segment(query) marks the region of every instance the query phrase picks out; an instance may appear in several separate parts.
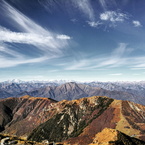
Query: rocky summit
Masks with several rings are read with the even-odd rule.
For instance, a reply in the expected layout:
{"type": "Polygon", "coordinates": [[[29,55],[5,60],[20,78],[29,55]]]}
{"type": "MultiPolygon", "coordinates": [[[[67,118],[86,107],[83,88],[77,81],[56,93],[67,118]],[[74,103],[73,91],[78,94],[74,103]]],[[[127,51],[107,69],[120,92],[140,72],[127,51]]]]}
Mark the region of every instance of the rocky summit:
{"type": "Polygon", "coordinates": [[[79,145],[100,144],[103,142],[110,145],[119,145],[116,143],[132,145],[137,144],[145,144],[145,106],[133,103],[134,102],[117,100],[103,96],[97,96],[89,97],[71,101],[63,100],[59,102],[48,98],[43,98],[27,96],[24,96],[19,98],[9,98],[0,100],[0,123],[1,139],[5,139],[6,137],[10,137],[15,136],[19,139],[23,140],[30,143],[34,145],[34,142],[41,143],[45,141],[47,142],[46,144],[54,142],[58,144],[74,144],[79,145]]]}

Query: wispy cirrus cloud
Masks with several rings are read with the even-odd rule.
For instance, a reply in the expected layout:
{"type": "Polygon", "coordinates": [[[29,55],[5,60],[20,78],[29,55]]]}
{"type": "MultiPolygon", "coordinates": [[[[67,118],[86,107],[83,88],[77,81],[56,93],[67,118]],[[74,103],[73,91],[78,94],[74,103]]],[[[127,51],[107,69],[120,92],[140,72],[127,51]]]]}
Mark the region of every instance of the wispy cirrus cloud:
{"type": "Polygon", "coordinates": [[[126,63],[126,60],[127,58],[123,56],[128,53],[131,53],[129,52],[133,50],[129,48],[127,48],[127,44],[125,43],[120,43],[118,47],[112,51],[110,55],[107,57],[102,58],[102,59],[98,65],[96,66],[99,67],[117,67],[122,65],[126,63]]]}
{"type": "Polygon", "coordinates": [[[100,19],[103,21],[109,21],[113,23],[120,22],[122,22],[126,20],[127,18],[128,20],[128,18],[127,14],[115,11],[105,11],[105,12],[100,14],[100,19]]]}
{"type": "Polygon", "coordinates": [[[64,35],[48,35],[41,33],[42,34],[33,33],[17,32],[13,32],[3,27],[0,27],[0,40],[1,42],[18,43],[28,44],[36,46],[36,47],[39,46],[39,50],[40,49],[44,51],[59,52],[59,48],[64,47],[63,44],[60,45],[60,40],[65,40],[63,41],[71,39],[70,36],[64,35]]]}
{"type": "Polygon", "coordinates": [[[117,48],[113,50],[110,54],[105,54],[100,56],[94,57],[85,58],[80,60],[73,61],[68,67],[67,64],[64,65],[66,70],[93,70],[106,69],[122,67],[125,67],[129,69],[134,68],[141,68],[145,67],[145,63],[142,62],[145,62],[145,58],[143,57],[129,57],[129,55],[134,49],[127,47],[129,46],[125,43],[120,43],[117,48]]]}
{"type": "MultiPolygon", "coordinates": [[[[21,54],[8,48],[7,45],[3,44],[5,43],[0,43],[0,53],[3,53],[5,56],[5,54],[9,55],[13,57],[22,58],[19,56],[23,56],[21,54]]],[[[1,55],[0,54],[1,58],[3,58],[4,60],[5,57],[1,55]]]]}
{"type": "Polygon", "coordinates": [[[111,54],[107,54],[101,55],[102,56],[96,58],[92,57],[88,59],[85,59],[85,58],[78,61],[74,61],[74,63],[67,67],[66,66],[66,70],[86,70],[91,69],[89,70],[104,68],[118,67],[126,63],[126,57],[125,59],[124,54],[130,53],[128,52],[131,51],[130,48],[127,48],[127,44],[125,43],[120,43],[118,47],[111,52],[111,54]]]}
{"type": "Polygon", "coordinates": [[[8,21],[11,20],[13,24],[13,26],[14,26],[18,29],[25,32],[32,33],[43,34],[41,33],[46,34],[48,35],[48,34],[52,35],[54,33],[51,33],[51,32],[44,29],[44,28],[37,24],[32,20],[22,13],[7,3],[8,2],[2,1],[1,8],[3,10],[4,14],[8,20],[8,21]]]}
{"type": "Polygon", "coordinates": [[[89,0],[72,0],[72,1],[75,5],[75,6],[79,8],[82,13],[83,11],[83,15],[84,14],[92,21],[94,21],[95,16],[94,15],[94,11],[91,5],[89,0]]]}
{"type": "MultiPolygon", "coordinates": [[[[63,8],[63,10],[65,6],[65,12],[66,10],[70,13],[68,14],[74,13],[74,11],[79,10],[81,13],[82,14],[91,21],[94,21],[95,17],[94,10],[91,4],[91,1],[89,0],[71,0],[67,1],[63,0],[59,0],[59,3],[58,0],[39,0],[39,3],[50,12],[54,11],[56,9],[60,8],[62,6],[61,3],[63,3],[63,8]]],[[[73,21],[75,20],[76,22],[76,19],[72,19],[73,21]]]]}
{"type": "Polygon", "coordinates": [[[1,43],[0,52],[0,67],[9,67],[27,63],[34,63],[43,61],[54,58],[59,57],[63,55],[63,49],[67,46],[69,45],[69,41],[71,37],[64,34],[58,34],[45,29],[39,25],[22,13],[4,1],[2,1],[1,9],[4,14],[7,18],[7,19],[12,21],[13,22],[13,26],[14,26],[21,32],[15,32],[8,29],[4,27],[0,26],[0,45],[1,43]],[[13,50],[13,47],[10,47],[12,43],[19,44],[25,44],[34,46],[37,53],[38,50],[42,52],[40,57],[33,57],[28,59],[27,56],[15,50],[13,50]],[[9,57],[9,55],[13,56],[14,57],[9,57]],[[5,64],[1,63],[5,61],[5,64]]]}
{"type": "Polygon", "coordinates": [[[47,59],[49,58],[46,56],[34,58],[27,59],[26,56],[18,52],[12,50],[8,48],[6,44],[4,44],[0,43],[0,68],[12,67],[18,65],[30,63],[35,63],[43,61],[47,59]],[[8,56],[9,54],[9,58],[8,56]]]}

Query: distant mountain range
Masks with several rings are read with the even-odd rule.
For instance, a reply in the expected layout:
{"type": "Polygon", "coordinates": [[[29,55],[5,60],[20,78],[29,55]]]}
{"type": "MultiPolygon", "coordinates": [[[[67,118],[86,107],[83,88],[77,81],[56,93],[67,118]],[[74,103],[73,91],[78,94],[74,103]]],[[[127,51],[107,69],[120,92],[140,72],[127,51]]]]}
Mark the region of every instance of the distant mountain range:
{"type": "Polygon", "coordinates": [[[8,81],[0,83],[0,98],[16,97],[20,97],[26,95],[28,95],[36,97],[43,97],[50,98],[54,99],[58,101],[65,100],[72,100],[81,98],[85,97],[96,96],[107,96],[115,99],[124,100],[128,100],[137,103],[145,105],[145,83],[144,81],[140,82],[92,82],[88,83],[84,82],[85,83],[68,82],[68,83],[64,81],[37,81],[25,82],[18,80],[14,80],[12,81],[8,81]]]}
{"type": "MultiPolygon", "coordinates": [[[[12,142],[16,144],[21,142],[21,144],[38,144],[29,141],[45,142],[43,141],[55,142],[60,145],[97,145],[101,144],[116,145],[145,145],[145,106],[141,105],[128,101],[115,100],[111,98],[101,96],[97,96],[89,97],[71,101],[63,100],[59,102],[51,99],[39,97],[23,96],[24,97],[1,99],[0,102],[0,136],[3,141],[7,139],[7,141],[12,142]],[[5,138],[7,136],[11,136],[13,137],[5,138]]],[[[74,83],[72,84],[76,87],[74,83]]],[[[70,87],[69,85],[66,87],[70,87]]]]}

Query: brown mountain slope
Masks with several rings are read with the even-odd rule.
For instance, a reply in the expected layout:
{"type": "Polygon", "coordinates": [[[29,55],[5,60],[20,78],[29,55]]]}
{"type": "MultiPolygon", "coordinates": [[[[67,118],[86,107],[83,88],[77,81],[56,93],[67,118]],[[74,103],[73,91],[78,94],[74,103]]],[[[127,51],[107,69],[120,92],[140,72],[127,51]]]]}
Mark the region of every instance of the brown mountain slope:
{"type": "MultiPolygon", "coordinates": [[[[43,114],[47,106],[48,106],[52,105],[56,103],[54,100],[45,98],[36,98],[28,96],[23,96],[25,97],[15,98],[10,98],[2,100],[0,100],[0,125],[1,131],[2,131],[9,134],[21,136],[21,135],[24,136],[33,130],[35,127],[49,119],[49,115],[48,117],[44,116],[43,118],[43,114]]],[[[53,112],[51,112],[51,117],[53,116],[53,112]]]]}
{"type": "Polygon", "coordinates": [[[18,98],[11,98],[0,101],[0,124],[2,133],[24,137],[30,139],[28,140],[42,141],[46,139],[50,141],[61,142],[63,141],[68,144],[87,145],[93,142],[95,136],[105,128],[109,128],[116,129],[130,136],[141,139],[145,141],[144,132],[145,134],[145,123],[144,119],[145,113],[145,106],[144,106],[127,101],[114,100],[110,98],[97,96],[79,99],[79,100],[68,101],[64,100],[59,102],[52,100],[44,98],[35,98],[28,96],[18,98]]]}

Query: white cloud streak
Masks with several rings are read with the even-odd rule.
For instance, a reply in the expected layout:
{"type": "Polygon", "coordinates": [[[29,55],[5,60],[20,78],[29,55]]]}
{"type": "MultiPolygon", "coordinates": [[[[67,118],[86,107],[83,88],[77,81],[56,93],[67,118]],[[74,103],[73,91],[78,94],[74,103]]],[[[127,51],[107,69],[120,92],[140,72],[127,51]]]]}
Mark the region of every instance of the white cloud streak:
{"type": "Polygon", "coordinates": [[[1,63],[0,64],[0,68],[12,67],[23,64],[32,63],[36,63],[41,62],[49,58],[46,57],[41,57],[32,59],[28,59],[28,60],[25,58],[21,58],[23,57],[19,58],[12,59],[8,58],[7,59],[2,57],[0,59],[1,63]]]}
{"type": "Polygon", "coordinates": [[[136,20],[133,20],[132,22],[135,28],[136,27],[141,27],[142,26],[140,22],[136,20]]]}
{"type": "Polygon", "coordinates": [[[100,3],[104,10],[106,10],[107,6],[106,5],[106,1],[104,0],[99,0],[100,3]]]}
{"type": "Polygon", "coordinates": [[[0,67],[9,67],[27,63],[34,63],[43,61],[54,58],[59,57],[63,55],[63,49],[67,46],[69,45],[68,39],[69,41],[72,37],[62,34],[57,34],[45,29],[20,12],[14,8],[4,1],[3,0],[2,7],[1,5],[4,14],[8,19],[12,21],[14,26],[22,32],[12,32],[12,31],[0,26],[0,45],[1,43],[0,50],[0,67]],[[9,45],[13,43],[26,44],[35,46],[36,50],[40,50],[41,51],[43,55],[40,57],[36,58],[32,58],[26,59],[28,57],[11,49],[13,47],[9,48],[9,45]],[[13,58],[9,58],[7,55],[13,56],[13,58]],[[8,43],[6,42],[11,43],[8,45],[4,43],[8,43]],[[2,63],[5,62],[5,64],[2,63]],[[8,54],[6,55],[3,54],[8,54]]]}
{"type": "Polygon", "coordinates": [[[1,27],[0,28],[0,40],[1,42],[18,43],[29,44],[33,45],[37,47],[37,46],[41,46],[38,48],[41,49],[44,51],[49,51],[47,50],[54,52],[58,52],[59,50],[59,48],[63,47],[61,43],[60,45],[60,40],[65,40],[72,39],[69,36],[65,35],[57,35],[56,38],[54,34],[54,36],[50,35],[46,35],[34,33],[27,33],[17,32],[13,32],[5,28],[1,27]],[[48,47],[45,47],[46,46],[48,47]]]}
{"type": "Polygon", "coordinates": [[[64,35],[57,35],[57,39],[66,40],[70,40],[72,38],[70,36],[64,35]]]}
{"type": "Polygon", "coordinates": [[[66,68],[66,70],[84,70],[88,69],[88,68],[90,64],[90,62],[88,60],[84,59],[80,60],[78,63],[78,61],[74,61],[74,63],[66,68]]]}
{"type": "Polygon", "coordinates": [[[113,7],[111,8],[115,8],[117,5],[116,1],[114,0],[108,0],[110,1],[106,0],[99,0],[100,4],[104,11],[108,10],[106,9],[113,7]]]}
{"type": "MultiPolygon", "coordinates": [[[[45,44],[45,43],[50,41],[50,40],[54,38],[50,36],[44,36],[40,34],[40,35],[32,33],[25,33],[17,32],[13,32],[5,28],[0,28],[0,41],[4,42],[15,43],[21,43],[37,45],[45,44]]],[[[50,47],[55,48],[52,44],[50,47]]]]}

